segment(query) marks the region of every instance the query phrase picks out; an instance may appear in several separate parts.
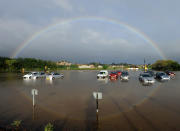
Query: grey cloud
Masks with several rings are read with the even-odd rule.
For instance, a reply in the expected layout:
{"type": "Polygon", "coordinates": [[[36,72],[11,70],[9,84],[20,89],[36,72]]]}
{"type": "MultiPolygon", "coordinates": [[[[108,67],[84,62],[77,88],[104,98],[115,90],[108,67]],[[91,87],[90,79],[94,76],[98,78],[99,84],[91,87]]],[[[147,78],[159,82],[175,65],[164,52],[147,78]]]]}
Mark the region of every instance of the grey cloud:
{"type": "Polygon", "coordinates": [[[39,29],[35,26],[30,24],[23,20],[19,19],[0,19],[0,38],[1,40],[0,45],[0,49],[5,51],[0,51],[0,55],[4,55],[4,52],[6,52],[6,56],[10,56],[12,53],[16,48],[17,47],[31,35],[35,32],[34,31],[38,30],[39,29]],[[8,55],[7,53],[8,51],[8,55]]]}
{"type": "Polygon", "coordinates": [[[56,5],[61,7],[62,8],[66,10],[71,11],[73,10],[73,8],[71,4],[68,0],[53,0],[51,1],[55,2],[56,5]]]}
{"type": "Polygon", "coordinates": [[[144,57],[144,56],[148,57],[150,56],[155,57],[155,56],[151,54],[157,54],[150,46],[144,45],[150,49],[148,50],[144,50],[144,46],[140,47],[135,46],[134,44],[123,38],[112,38],[108,36],[106,36],[107,34],[94,29],[85,28],[78,31],[74,29],[74,25],[70,25],[65,28],[63,26],[51,31],[46,32],[46,33],[41,35],[39,38],[32,41],[30,45],[19,55],[21,55],[25,56],[40,57],[44,59],[48,57],[49,57],[54,60],[57,60],[62,57],[64,58],[68,58],[69,60],[78,61],[99,61],[101,57],[101,61],[108,61],[110,62],[112,58],[116,60],[116,61],[130,57],[135,59],[139,57],[144,57]],[[33,54],[31,53],[33,50],[33,54]]]}

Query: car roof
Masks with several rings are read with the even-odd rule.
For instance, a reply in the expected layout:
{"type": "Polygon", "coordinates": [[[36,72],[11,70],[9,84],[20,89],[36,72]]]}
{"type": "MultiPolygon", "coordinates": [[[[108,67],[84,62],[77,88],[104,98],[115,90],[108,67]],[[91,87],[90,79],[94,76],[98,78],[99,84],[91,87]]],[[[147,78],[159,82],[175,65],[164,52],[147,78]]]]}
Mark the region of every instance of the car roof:
{"type": "Polygon", "coordinates": [[[100,72],[107,72],[107,70],[100,70],[100,72]]]}
{"type": "Polygon", "coordinates": [[[140,73],[143,74],[150,74],[147,72],[143,72],[145,73],[140,73]]]}
{"type": "Polygon", "coordinates": [[[146,73],[142,73],[139,75],[150,75],[152,74],[146,73]]]}
{"type": "Polygon", "coordinates": [[[128,73],[128,71],[122,71],[122,73],[128,73]]]}

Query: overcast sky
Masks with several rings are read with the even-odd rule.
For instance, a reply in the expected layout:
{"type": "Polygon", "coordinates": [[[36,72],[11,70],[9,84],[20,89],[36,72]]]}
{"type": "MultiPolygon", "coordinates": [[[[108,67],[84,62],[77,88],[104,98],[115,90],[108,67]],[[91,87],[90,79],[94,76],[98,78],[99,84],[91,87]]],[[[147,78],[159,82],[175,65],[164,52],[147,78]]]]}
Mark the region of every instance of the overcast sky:
{"type": "Polygon", "coordinates": [[[162,59],[157,50],[147,41],[137,33],[130,30],[124,27],[123,24],[112,23],[111,20],[113,20],[125,23],[145,34],[153,41],[157,44],[167,59],[172,59],[180,62],[180,16],[179,14],[180,10],[179,6],[180,2],[179,0],[131,0],[0,0],[0,56],[6,56],[11,57],[13,53],[20,45],[34,34],[50,25],[61,23],[40,34],[30,42],[16,57],[32,57],[55,61],[63,59],[74,62],[81,63],[95,62],[108,63],[117,62],[115,63],[123,62],[139,64],[143,63],[144,57],[148,63],[151,63],[158,59],[162,59]],[[68,19],[81,18],[75,21],[66,22],[68,19]],[[91,20],[86,18],[91,17],[91,20]],[[95,19],[100,18],[105,20],[95,19]]]}

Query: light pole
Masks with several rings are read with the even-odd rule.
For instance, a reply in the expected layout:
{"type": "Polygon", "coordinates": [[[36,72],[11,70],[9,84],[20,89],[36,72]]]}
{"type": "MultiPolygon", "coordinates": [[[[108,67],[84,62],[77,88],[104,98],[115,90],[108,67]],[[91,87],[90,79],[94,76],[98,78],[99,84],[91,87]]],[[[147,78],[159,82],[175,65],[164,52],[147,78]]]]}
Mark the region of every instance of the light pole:
{"type": "Polygon", "coordinates": [[[146,62],[144,57],[144,73],[146,70],[146,63],[145,65],[146,62]]]}

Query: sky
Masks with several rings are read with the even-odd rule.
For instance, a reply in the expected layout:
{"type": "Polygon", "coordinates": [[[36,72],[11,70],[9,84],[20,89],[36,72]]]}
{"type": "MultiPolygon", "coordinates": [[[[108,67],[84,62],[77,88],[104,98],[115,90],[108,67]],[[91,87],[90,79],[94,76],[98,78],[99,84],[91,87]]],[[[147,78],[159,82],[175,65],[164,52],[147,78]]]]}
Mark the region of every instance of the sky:
{"type": "Polygon", "coordinates": [[[31,57],[40,59],[56,61],[63,60],[67,60],[76,63],[88,63],[92,62],[111,63],[119,63],[123,62],[135,64],[142,64],[145,58],[148,63],[152,63],[159,59],[172,59],[180,62],[180,29],[179,25],[180,21],[179,9],[180,1],[178,0],[152,0],[150,1],[144,0],[68,0],[0,0],[0,56],[15,57],[31,57]],[[22,45],[27,45],[23,48],[21,49],[22,45]]]}

